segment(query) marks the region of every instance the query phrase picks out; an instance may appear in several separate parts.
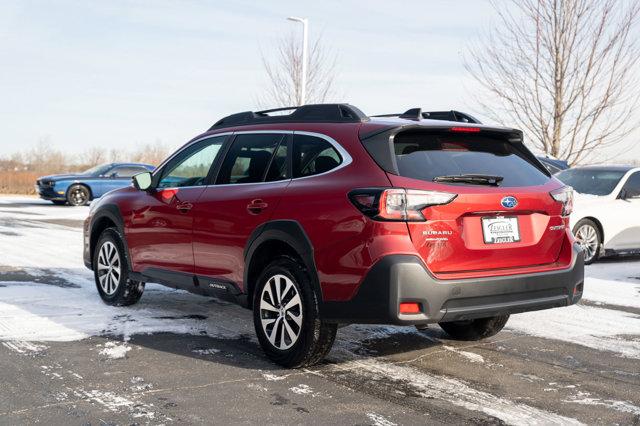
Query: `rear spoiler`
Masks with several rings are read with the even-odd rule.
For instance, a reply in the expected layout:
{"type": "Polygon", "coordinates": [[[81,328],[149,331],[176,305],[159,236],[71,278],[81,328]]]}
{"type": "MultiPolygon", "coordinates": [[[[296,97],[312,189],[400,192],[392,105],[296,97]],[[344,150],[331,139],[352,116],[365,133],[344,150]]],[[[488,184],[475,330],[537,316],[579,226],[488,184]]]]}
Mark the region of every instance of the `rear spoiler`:
{"type": "Polygon", "coordinates": [[[390,125],[374,131],[360,135],[360,139],[366,149],[377,164],[384,170],[390,173],[398,175],[399,172],[394,152],[394,138],[400,133],[408,131],[441,132],[468,133],[481,134],[500,138],[516,145],[529,162],[550,177],[551,175],[547,168],[523,145],[523,132],[517,129],[485,126],[476,126],[467,124],[435,126],[415,123],[417,124],[400,124],[390,125]]]}

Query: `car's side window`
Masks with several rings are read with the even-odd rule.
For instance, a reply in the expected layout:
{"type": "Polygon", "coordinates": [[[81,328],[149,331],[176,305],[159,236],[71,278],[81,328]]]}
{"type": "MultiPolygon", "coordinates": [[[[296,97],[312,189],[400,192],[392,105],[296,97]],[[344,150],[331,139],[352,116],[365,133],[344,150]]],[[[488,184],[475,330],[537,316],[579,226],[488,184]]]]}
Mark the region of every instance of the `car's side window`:
{"type": "Polygon", "coordinates": [[[160,188],[195,186],[205,185],[208,174],[216,158],[219,153],[225,138],[221,136],[208,139],[188,148],[166,166],[162,172],[162,176],[156,187],[160,188]]]}
{"type": "MultiPolygon", "coordinates": [[[[269,168],[269,178],[276,180],[281,176],[282,170],[277,169],[272,172],[270,167],[274,153],[278,149],[277,164],[284,164],[286,175],[286,145],[284,148],[284,154],[278,147],[280,142],[286,140],[286,135],[282,134],[241,134],[236,137],[225,158],[219,171],[216,183],[221,184],[252,183],[264,181],[267,170],[269,168]],[[285,161],[281,160],[282,155],[284,155],[285,161]]],[[[276,164],[272,167],[277,168],[276,164]]]]}
{"type": "Polygon", "coordinates": [[[640,172],[635,172],[629,177],[624,185],[622,190],[624,191],[626,198],[640,198],[640,172]]]}
{"type": "Polygon", "coordinates": [[[321,138],[307,135],[302,135],[296,134],[294,137],[292,164],[293,163],[293,178],[314,175],[327,172],[339,166],[343,160],[338,152],[331,143],[321,138]]]}
{"type": "Polygon", "coordinates": [[[109,172],[116,178],[129,178],[135,175],[149,170],[145,169],[147,168],[132,166],[124,166],[120,167],[117,167],[109,172]]]}

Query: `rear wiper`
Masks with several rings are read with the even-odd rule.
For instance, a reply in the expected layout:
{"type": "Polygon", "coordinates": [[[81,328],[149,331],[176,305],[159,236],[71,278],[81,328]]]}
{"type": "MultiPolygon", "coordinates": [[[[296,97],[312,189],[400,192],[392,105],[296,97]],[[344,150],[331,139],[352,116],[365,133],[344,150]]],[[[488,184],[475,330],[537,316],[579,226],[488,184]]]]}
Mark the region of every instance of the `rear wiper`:
{"type": "Polygon", "coordinates": [[[474,174],[465,174],[461,175],[452,175],[438,176],[433,179],[434,182],[450,182],[454,183],[456,182],[483,185],[498,186],[504,178],[501,176],[486,175],[474,174]]]}

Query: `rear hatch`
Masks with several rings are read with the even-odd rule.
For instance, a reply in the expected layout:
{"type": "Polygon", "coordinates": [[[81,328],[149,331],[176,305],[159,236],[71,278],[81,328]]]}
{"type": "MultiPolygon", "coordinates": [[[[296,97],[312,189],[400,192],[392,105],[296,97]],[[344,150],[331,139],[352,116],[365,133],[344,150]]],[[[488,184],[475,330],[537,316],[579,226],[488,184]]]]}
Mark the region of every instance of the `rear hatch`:
{"type": "Polygon", "coordinates": [[[478,272],[480,276],[485,272],[550,264],[558,259],[565,237],[562,215],[562,205],[550,197],[550,192],[560,186],[523,145],[521,133],[469,127],[433,128],[403,130],[389,140],[392,152],[391,164],[394,170],[387,170],[391,185],[401,188],[457,194],[448,204],[427,207],[421,212],[426,220],[406,222],[413,243],[429,269],[439,276],[478,272]]]}

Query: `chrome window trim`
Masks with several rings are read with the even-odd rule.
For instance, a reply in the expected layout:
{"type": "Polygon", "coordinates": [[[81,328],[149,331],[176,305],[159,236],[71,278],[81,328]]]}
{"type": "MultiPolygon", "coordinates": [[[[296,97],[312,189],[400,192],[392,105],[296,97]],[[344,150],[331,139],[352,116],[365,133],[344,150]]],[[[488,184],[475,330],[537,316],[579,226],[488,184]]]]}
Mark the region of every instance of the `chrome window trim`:
{"type": "Polygon", "coordinates": [[[190,146],[207,139],[221,136],[251,134],[288,134],[293,135],[297,134],[315,137],[327,141],[340,154],[342,161],[337,167],[322,173],[294,178],[285,179],[276,181],[240,183],[218,184],[173,187],[162,188],[161,190],[174,189],[200,188],[219,187],[225,187],[241,185],[255,185],[272,184],[282,182],[290,182],[296,180],[306,179],[325,175],[341,169],[351,164],[354,161],[347,151],[334,139],[324,134],[315,132],[292,130],[275,130],[255,130],[228,132],[204,136],[195,140],[191,143],[173,154],[157,167],[155,172],[159,172],[169,161],[190,146]]]}
{"type": "Polygon", "coordinates": [[[346,150],[334,139],[326,135],[319,133],[303,131],[294,131],[294,134],[299,134],[309,136],[317,137],[323,139],[331,144],[338,152],[342,158],[342,162],[336,167],[332,169],[322,173],[294,178],[292,180],[308,179],[309,178],[326,175],[327,174],[332,173],[345,167],[352,163],[352,158],[346,150]]]}

